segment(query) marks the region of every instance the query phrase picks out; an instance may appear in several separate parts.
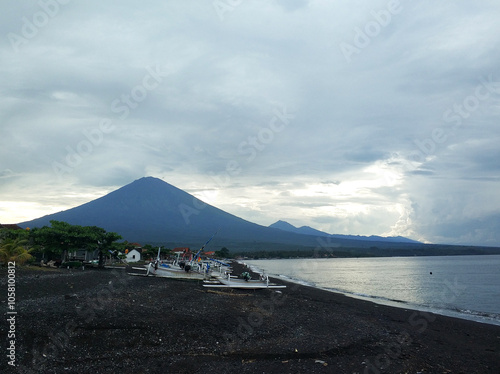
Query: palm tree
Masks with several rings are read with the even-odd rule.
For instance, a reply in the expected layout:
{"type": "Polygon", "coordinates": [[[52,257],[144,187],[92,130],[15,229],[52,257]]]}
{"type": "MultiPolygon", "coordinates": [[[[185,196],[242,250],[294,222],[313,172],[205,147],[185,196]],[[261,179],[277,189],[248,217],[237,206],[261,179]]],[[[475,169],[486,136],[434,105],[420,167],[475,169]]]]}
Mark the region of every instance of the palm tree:
{"type": "Polygon", "coordinates": [[[16,264],[22,264],[31,259],[33,257],[30,253],[33,249],[26,249],[27,240],[18,238],[13,239],[9,238],[5,238],[1,243],[0,248],[0,262],[3,262],[5,264],[9,262],[16,262],[16,264]]]}

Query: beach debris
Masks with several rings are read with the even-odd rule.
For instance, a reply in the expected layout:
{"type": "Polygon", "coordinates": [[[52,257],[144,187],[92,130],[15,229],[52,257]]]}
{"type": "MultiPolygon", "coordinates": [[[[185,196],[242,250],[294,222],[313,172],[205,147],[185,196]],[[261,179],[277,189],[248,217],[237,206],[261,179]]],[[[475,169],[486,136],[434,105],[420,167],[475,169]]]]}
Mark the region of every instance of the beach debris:
{"type": "Polygon", "coordinates": [[[315,362],[315,363],[319,363],[323,365],[324,366],[328,366],[328,363],[322,360],[320,360],[316,359],[315,362]]]}

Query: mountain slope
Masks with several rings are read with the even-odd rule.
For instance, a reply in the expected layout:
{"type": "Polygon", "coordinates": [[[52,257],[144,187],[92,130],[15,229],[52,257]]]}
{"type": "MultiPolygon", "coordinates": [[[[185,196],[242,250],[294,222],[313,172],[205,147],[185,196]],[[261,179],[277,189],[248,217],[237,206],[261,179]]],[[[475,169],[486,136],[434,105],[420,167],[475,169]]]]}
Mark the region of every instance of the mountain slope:
{"type": "Polygon", "coordinates": [[[107,195],[77,207],[19,224],[22,227],[39,227],[50,224],[50,220],[57,220],[79,225],[93,225],[105,228],[108,231],[115,231],[129,241],[146,242],[168,242],[182,243],[189,242],[202,244],[218,230],[217,238],[242,242],[250,242],[292,243],[302,245],[314,245],[313,239],[258,225],[245,220],[202,202],[193,196],[157,178],[147,177],[135,181],[107,195]]]}
{"type": "MultiPolygon", "coordinates": [[[[242,219],[203,202],[191,195],[157,178],[147,177],[137,180],[102,197],[77,207],[18,224],[22,227],[41,227],[50,224],[50,220],[64,221],[73,224],[87,226],[98,226],[110,231],[116,232],[129,241],[143,243],[159,243],[171,246],[200,246],[217,231],[217,234],[211,245],[215,247],[225,246],[248,250],[271,250],[279,248],[289,250],[296,250],[305,248],[346,247],[367,248],[380,245],[381,241],[352,239],[342,236],[338,238],[307,227],[298,228],[283,222],[274,227],[266,227],[242,219]]],[[[385,242],[383,246],[387,248],[402,244],[385,242]]]]}
{"type": "Polygon", "coordinates": [[[408,243],[419,244],[420,242],[409,239],[401,236],[393,237],[370,236],[348,235],[334,234],[330,234],[312,228],[308,226],[303,226],[299,228],[292,225],[285,221],[280,220],[269,226],[269,227],[278,229],[286,231],[306,235],[313,235],[322,237],[326,237],[338,239],[342,239],[364,241],[377,242],[400,243],[408,243]]]}

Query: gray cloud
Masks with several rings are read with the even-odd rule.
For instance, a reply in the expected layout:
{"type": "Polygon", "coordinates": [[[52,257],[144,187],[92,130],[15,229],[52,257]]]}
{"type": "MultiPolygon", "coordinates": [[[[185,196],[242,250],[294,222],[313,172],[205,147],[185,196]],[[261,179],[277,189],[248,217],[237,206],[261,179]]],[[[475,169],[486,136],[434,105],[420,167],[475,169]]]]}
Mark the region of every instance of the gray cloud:
{"type": "Polygon", "coordinates": [[[494,1],[439,3],[427,1],[416,3],[401,2],[391,14],[388,1],[316,3],[307,1],[243,2],[220,14],[210,2],[150,2],[146,5],[127,0],[116,4],[92,1],[60,3],[54,0],[52,9],[46,10],[37,3],[4,2],[0,16],[0,79],[0,189],[2,205],[0,222],[18,222],[81,203],[148,174],[157,176],[243,218],[267,225],[280,218],[326,231],[351,234],[404,235],[427,241],[500,245],[494,231],[500,212],[498,192],[500,91],[498,3],[494,1]],[[348,57],[341,46],[349,45],[357,51],[348,57]],[[284,123],[277,112],[289,114],[284,123]],[[67,196],[54,205],[54,196],[67,196]]]}

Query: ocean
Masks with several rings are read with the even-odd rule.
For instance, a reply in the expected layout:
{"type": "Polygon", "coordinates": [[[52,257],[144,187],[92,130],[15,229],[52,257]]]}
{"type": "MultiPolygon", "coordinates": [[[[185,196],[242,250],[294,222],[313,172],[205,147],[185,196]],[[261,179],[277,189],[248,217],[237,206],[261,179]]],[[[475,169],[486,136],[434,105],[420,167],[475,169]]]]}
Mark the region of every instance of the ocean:
{"type": "Polygon", "coordinates": [[[500,255],[487,255],[483,256],[454,256],[363,258],[294,259],[276,260],[244,260],[255,271],[292,281],[387,305],[419,310],[491,324],[500,325],[500,255]]]}

